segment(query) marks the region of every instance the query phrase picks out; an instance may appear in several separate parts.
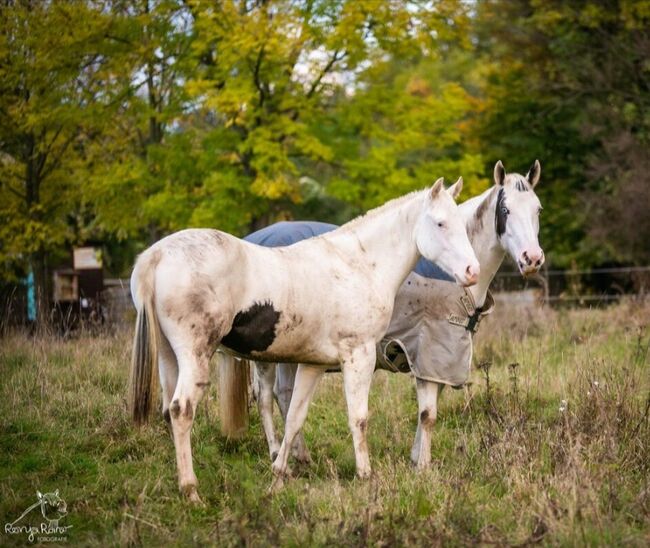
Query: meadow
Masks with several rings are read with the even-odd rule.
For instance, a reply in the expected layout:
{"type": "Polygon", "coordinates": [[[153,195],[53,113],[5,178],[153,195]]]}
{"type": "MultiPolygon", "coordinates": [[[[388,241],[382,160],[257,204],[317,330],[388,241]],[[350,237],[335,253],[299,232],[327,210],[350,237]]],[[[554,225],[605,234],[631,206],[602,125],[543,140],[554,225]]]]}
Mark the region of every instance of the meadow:
{"type": "MultiPolygon", "coordinates": [[[[318,390],[304,429],[313,464],[293,468],[294,477],[278,495],[266,494],[271,481],[270,463],[257,411],[252,408],[250,428],[242,440],[227,440],[220,435],[216,381],[201,404],[193,433],[194,461],[204,506],[190,506],[178,495],[173,444],[161,416],[137,430],[127,417],[125,394],[132,335],[127,329],[97,334],[79,333],[67,339],[8,332],[0,341],[0,441],[0,514],[4,523],[14,519],[35,500],[35,493],[59,490],[68,507],[68,544],[90,546],[137,545],[290,545],[384,546],[403,545],[616,545],[647,546],[650,542],[650,371],[648,367],[650,300],[632,300],[599,309],[518,308],[498,304],[477,335],[472,386],[467,390],[444,390],[433,440],[432,470],[416,473],[408,460],[418,414],[412,377],[378,371],[373,381],[369,430],[373,477],[365,482],[354,478],[354,455],[347,425],[340,375],[327,375],[318,390]]],[[[2,531],[0,544],[25,544],[27,539],[2,531]]]]}

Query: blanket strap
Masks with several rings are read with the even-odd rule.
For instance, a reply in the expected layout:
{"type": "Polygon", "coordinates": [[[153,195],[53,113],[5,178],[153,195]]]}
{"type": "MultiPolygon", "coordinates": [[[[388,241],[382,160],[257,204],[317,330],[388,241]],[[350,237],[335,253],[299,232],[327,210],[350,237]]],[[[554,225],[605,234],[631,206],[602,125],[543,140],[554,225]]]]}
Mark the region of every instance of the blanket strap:
{"type": "Polygon", "coordinates": [[[468,331],[474,334],[478,331],[478,326],[482,318],[482,314],[485,306],[475,308],[471,297],[466,293],[460,297],[460,301],[467,314],[467,317],[460,316],[452,313],[448,314],[448,318],[449,323],[463,327],[468,331]]]}

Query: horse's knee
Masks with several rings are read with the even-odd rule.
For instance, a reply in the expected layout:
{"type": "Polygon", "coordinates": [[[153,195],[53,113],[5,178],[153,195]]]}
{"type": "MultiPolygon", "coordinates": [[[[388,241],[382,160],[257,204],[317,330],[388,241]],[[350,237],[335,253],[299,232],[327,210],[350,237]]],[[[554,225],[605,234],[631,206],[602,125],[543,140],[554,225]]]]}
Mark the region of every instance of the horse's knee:
{"type": "Polygon", "coordinates": [[[428,429],[432,428],[435,424],[436,420],[436,409],[427,408],[420,412],[420,423],[423,427],[428,429]]]}
{"type": "Polygon", "coordinates": [[[172,420],[178,421],[183,419],[191,421],[194,417],[194,408],[190,398],[182,399],[177,398],[172,401],[168,412],[172,420]]]}

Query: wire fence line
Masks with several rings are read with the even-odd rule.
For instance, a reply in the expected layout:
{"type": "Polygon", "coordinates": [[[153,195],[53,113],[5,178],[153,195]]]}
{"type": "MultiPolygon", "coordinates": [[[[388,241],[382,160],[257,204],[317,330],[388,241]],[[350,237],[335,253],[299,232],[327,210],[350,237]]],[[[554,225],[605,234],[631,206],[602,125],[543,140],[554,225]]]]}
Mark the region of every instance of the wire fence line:
{"type": "MultiPolygon", "coordinates": [[[[644,297],[650,293],[650,266],[604,267],[589,269],[542,269],[538,274],[525,278],[507,262],[503,269],[497,273],[491,285],[492,292],[498,295],[498,301],[525,305],[576,306],[592,306],[605,305],[622,300],[644,297]]],[[[133,321],[134,313],[130,290],[130,280],[126,278],[105,278],[101,307],[101,322],[113,325],[125,324],[133,321]]],[[[5,327],[26,325],[26,299],[24,286],[17,285],[0,288],[0,333],[5,327]]]]}
{"type": "MultiPolygon", "coordinates": [[[[542,275],[549,276],[563,276],[586,275],[609,274],[627,274],[641,272],[650,272],[650,266],[639,266],[635,267],[616,267],[600,268],[577,270],[544,270],[542,275]]],[[[498,272],[497,277],[519,277],[522,275],[519,272],[509,271],[498,272]]]]}
{"type": "Polygon", "coordinates": [[[626,299],[644,297],[650,288],[650,266],[631,266],[629,267],[608,267],[589,269],[572,269],[562,270],[554,269],[542,270],[538,274],[524,278],[518,271],[506,270],[498,272],[492,284],[492,291],[500,294],[501,300],[554,304],[585,305],[604,304],[626,299]]]}

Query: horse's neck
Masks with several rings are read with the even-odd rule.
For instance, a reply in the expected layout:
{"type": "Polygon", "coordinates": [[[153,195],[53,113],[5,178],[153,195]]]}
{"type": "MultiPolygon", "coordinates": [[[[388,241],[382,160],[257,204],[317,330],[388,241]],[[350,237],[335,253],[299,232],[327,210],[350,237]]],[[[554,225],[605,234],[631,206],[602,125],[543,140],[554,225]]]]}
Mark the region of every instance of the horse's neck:
{"type": "Polygon", "coordinates": [[[414,267],[420,256],[415,241],[415,226],[422,210],[425,190],[405,196],[368,213],[363,217],[353,221],[333,232],[326,234],[324,237],[342,248],[356,258],[368,268],[372,276],[376,277],[389,290],[396,294],[403,281],[414,267]]]}
{"type": "Polygon", "coordinates": [[[480,195],[464,202],[459,207],[464,219],[469,238],[480,265],[480,274],[477,284],[469,288],[477,306],[482,306],[486,298],[489,287],[505,256],[505,251],[497,237],[494,219],[496,204],[496,194],[493,187],[480,195]]]}

